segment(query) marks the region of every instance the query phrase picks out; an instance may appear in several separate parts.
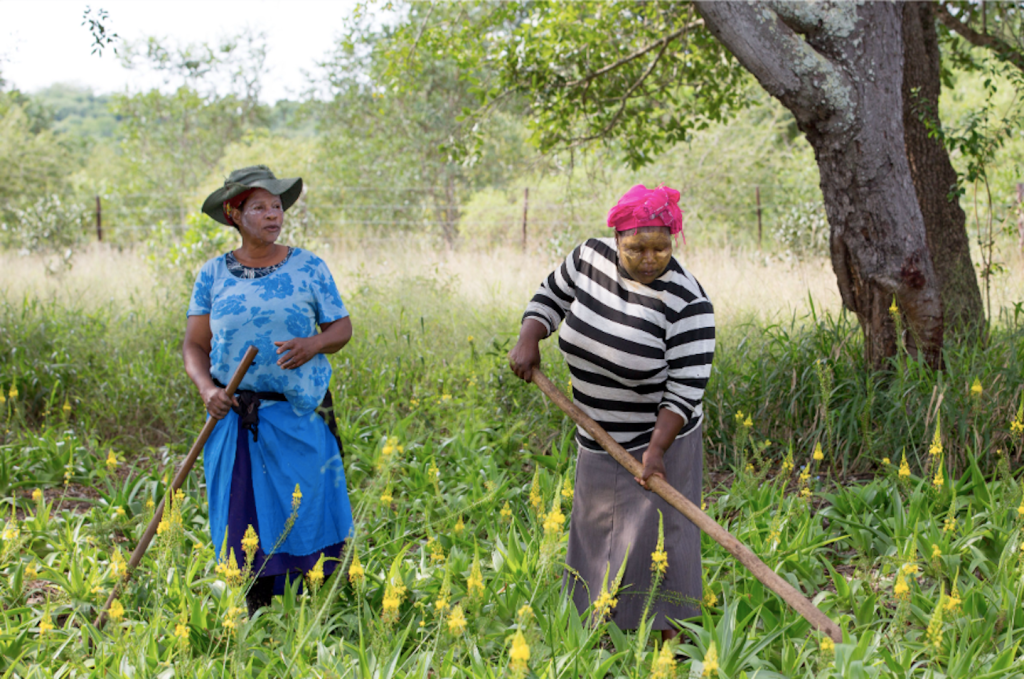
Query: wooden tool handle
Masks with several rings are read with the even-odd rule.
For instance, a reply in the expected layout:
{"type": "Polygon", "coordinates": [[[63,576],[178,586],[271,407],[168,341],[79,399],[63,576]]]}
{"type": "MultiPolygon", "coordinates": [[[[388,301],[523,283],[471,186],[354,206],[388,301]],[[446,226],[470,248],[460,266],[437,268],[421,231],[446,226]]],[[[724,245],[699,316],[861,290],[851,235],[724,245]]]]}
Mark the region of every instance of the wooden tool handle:
{"type": "MultiPolygon", "coordinates": [[[[745,545],[727,531],[660,476],[655,476],[647,480],[648,487],[685,516],[729,552],[761,582],[779,596],[818,630],[829,635],[837,644],[843,640],[839,626],[789,583],[778,575],[762,561],[745,545]]],[[[642,477],[643,465],[617,443],[602,427],[584,413],[535,366],[530,379],[561,409],[587,432],[606,451],[635,477],[642,477]]]]}
{"type": "MultiPolygon", "coordinates": [[[[94,623],[96,627],[101,628],[106,620],[108,609],[142,559],[153,539],[163,515],[165,506],[166,495],[156,507],[153,517],[128,561],[125,573],[115,585],[94,623]]],[[[183,485],[211,433],[219,421],[209,417],[175,476],[168,491],[171,495],[183,485]]],[[[249,346],[234,374],[225,389],[227,396],[231,399],[258,352],[256,346],[249,346]]]]}

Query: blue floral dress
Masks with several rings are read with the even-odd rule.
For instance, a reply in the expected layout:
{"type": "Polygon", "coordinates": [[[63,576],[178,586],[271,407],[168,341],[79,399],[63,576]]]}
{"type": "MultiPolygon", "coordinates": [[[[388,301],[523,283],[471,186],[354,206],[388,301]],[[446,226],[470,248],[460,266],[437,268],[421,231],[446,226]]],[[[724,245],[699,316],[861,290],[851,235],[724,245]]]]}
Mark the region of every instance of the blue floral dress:
{"type": "MultiPolygon", "coordinates": [[[[217,424],[205,446],[204,455],[211,533],[219,558],[225,546],[235,553],[236,561],[242,563],[241,537],[251,524],[261,540],[253,568],[262,577],[309,569],[322,555],[336,558],[353,525],[340,449],[317,410],[328,389],[332,374],[327,356],[319,354],[298,369],[285,370],[275,364],[280,357],[273,342],[315,335],[317,326],[349,316],[326,263],[308,251],[293,247],[279,265],[258,269],[241,266],[230,252],[205,263],[195,282],[187,315],[209,315],[211,331],[211,376],[226,385],[250,344],[260,351],[240,385],[241,390],[282,394],[286,401],[264,400],[260,402],[258,436],[239,425],[239,417],[233,410],[217,424]],[[296,512],[293,507],[293,494],[297,485],[302,495],[296,512]],[[290,529],[285,528],[294,512],[296,517],[290,529]]],[[[332,571],[334,563],[327,563],[325,573],[332,571]]]]}

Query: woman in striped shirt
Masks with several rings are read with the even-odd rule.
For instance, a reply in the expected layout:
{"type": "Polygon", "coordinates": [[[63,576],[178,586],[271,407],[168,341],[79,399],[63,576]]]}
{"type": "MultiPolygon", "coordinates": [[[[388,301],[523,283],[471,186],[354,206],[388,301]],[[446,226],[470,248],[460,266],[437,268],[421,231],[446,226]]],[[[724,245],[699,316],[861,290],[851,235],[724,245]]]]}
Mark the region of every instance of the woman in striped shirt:
{"type": "Polygon", "coordinates": [[[582,615],[614,581],[625,559],[625,568],[618,592],[605,592],[618,602],[611,617],[621,629],[637,629],[651,588],[660,512],[663,517],[668,566],[651,608],[652,626],[669,639],[676,634],[670,620],[696,616],[701,598],[700,533],[690,521],[647,489],[646,480],[658,474],[699,506],[702,474],[701,422],[703,393],[709,377],[715,342],[713,307],[698,282],[672,255],[673,237],[683,230],[678,192],[666,187],[649,190],[640,184],[628,191],[608,215],[608,225],[615,229],[615,238],[590,239],[575,249],[545,280],[525,310],[518,342],[509,355],[512,370],[527,382],[540,362],[539,342],[563,324],[558,343],[570,367],[574,403],[643,463],[643,476],[635,479],[579,427],[575,494],[569,536],[566,583],[582,615]]]}

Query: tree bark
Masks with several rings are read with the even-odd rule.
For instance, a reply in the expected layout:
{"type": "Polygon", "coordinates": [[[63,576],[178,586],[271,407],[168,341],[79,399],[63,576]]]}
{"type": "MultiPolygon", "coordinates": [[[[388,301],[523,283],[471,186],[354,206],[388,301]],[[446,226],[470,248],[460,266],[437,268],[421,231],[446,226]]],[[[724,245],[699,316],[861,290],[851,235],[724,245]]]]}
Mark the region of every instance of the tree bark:
{"type": "Polygon", "coordinates": [[[947,338],[964,339],[979,336],[984,327],[984,309],[980,290],[971,257],[965,215],[956,196],[957,174],[951,163],[948,152],[939,139],[929,135],[929,128],[939,130],[938,104],[941,87],[939,49],[935,5],[931,2],[908,2],[903,5],[903,43],[904,63],[902,93],[904,100],[903,115],[907,157],[925,227],[927,243],[938,278],[947,338]]]}
{"type": "Polygon", "coordinates": [[[791,111],[815,152],[830,231],[831,259],[844,305],[856,313],[864,333],[866,358],[871,366],[881,368],[896,349],[894,325],[888,307],[895,296],[916,349],[934,368],[940,365],[944,325],[939,283],[928,248],[927,236],[905,149],[902,88],[903,70],[901,6],[886,2],[851,3],[841,2],[716,2],[704,0],[694,3],[709,29],[757,79],[763,87],[791,111]]]}

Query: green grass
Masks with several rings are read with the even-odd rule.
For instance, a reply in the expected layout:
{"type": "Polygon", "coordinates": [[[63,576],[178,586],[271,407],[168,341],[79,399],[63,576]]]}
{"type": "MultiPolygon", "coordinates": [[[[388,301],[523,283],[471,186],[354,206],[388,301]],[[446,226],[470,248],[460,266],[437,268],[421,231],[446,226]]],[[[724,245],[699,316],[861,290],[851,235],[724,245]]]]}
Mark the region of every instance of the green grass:
{"type": "MultiPolygon", "coordinates": [[[[580,616],[559,592],[567,529],[543,520],[556,504],[568,516],[572,501],[562,493],[574,471],[573,429],[536,389],[512,377],[504,358],[517,329],[517,310],[468,307],[450,289],[421,278],[357,289],[347,300],[356,320],[356,341],[333,359],[335,390],[364,579],[334,578],[304,594],[289,593],[251,621],[242,618],[244,587],[217,570],[209,540],[202,474],[191,475],[175,521],[158,538],[120,600],[125,615],[101,631],[90,624],[113,584],[112,563],[131,552],[174,468],[202,424],[202,409],[180,367],[181,292],[121,305],[79,306],[35,299],[0,301],[0,385],[5,396],[0,465],[0,677],[226,676],[314,677],[644,677],[652,675],[661,640],[647,631],[623,632],[609,622],[580,616]],[[511,667],[511,650],[518,633],[531,650],[527,672],[511,667]]],[[[1024,352],[1023,330],[1008,323],[995,330],[987,346],[954,349],[940,375],[902,356],[889,372],[866,377],[858,328],[849,317],[809,317],[785,325],[724,327],[706,402],[706,510],[842,625],[845,640],[833,649],[713,542],[704,537],[705,598],[700,619],[690,620],[678,676],[700,675],[712,650],[722,677],[1023,677],[1020,646],[1024,629],[1021,489],[1013,471],[1021,453],[1021,436],[1009,430],[1021,399],[1024,352]],[[928,453],[940,412],[942,455],[928,453]],[[905,450],[911,475],[897,472],[905,450]],[[984,387],[980,398],[969,389],[976,377],[984,387]],[[823,460],[811,457],[816,443],[822,443],[823,460]],[[901,571],[906,593],[895,595],[901,571]],[[941,463],[944,483],[932,483],[941,463]]],[[[557,384],[569,377],[551,341],[545,348],[545,369],[557,384]]]]}

